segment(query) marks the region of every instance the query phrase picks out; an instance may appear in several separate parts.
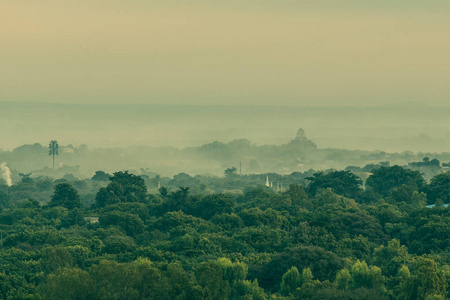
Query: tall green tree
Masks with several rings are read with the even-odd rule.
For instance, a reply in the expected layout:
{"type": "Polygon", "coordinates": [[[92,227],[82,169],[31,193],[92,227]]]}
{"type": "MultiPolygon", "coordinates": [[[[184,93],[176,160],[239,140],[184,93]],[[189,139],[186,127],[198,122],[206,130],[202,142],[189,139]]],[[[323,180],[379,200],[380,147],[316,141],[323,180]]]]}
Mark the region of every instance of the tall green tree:
{"type": "Polygon", "coordinates": [[[49,275],[44,283],[41,287],[41,292],[45,299],[52,300],[83,300],[96,299],[93,292],[93,282],[88,272],[77,268],[69,269],[71,268],[62,268],[55,273],[49,275]]]}
{"type": "Polygon", "coordinates": [[[450,203],[450,173],[441,173],[431,178],[427,193],[428,198],[431,203],[435,203],[438,199],[445,203],[450,203]]]}
{"type": "Polygon", "coordinates": [[[229,284],[223,277],[223,271],[221,266],[217,262],[211,261],[209,262],[205,262],[200,264],[196,270],[196,277],[199,284],[203,287],[205,294],[204,293],[205,299],[215,300],[228,299],[231,291],[229,284]]]}
{"type": "Polygon", "coordinates": [[[383,284],[384,279],[381,273],[381,269],[375,266],[369,267],[365,261],[361,262],[358,260],[351,268],[350,272],[351,276],[350,286],[354,289],[361,288],[375,289],[380,290],[383,284]]]}
{"type": "Polygon", "coordinates": [[[440,299],[435,296],[445,299],[447,291],[446,288],[446,282],[444,272],[439,270],[435,261],[427,258],[419,258],[417,267],[410,276],[408,271],[402,268],[402,281],[400,284],[399,299],[411,300],[428,299],[440,299]]]}
{"type": "Polygon", "coordinates": [[[64,207],[68,209],[72,209],[77,208],[81,206],[80,198],[76,189],[74,189],[71,185],[66,183],[62,183],[55,186],[53,195],[49,204],[52,207],[56,206],[60,206],[64,207]]]}
{"type": "Polygon", "coordinates": [[[333,171],[328,173],[322,172],[314,173],[312,177],[305,178],[311,181],[308,187],[308,192],[311,196],[315,196],[318,191],[324,189],[331,188],[334,193],[350,198],[355,199],[359,196],[362,191],[361,187],[363,182],[359,177],[349,171],[333,171]]]}
{"type": "Polygon", "coordinates": [[[387,197],[394,188],[398,188],[404,185],[411,187],[415,191],[421,191],[426,187],[425,181],[420,172],[408,169],[395,165],[396,166],[389,167],[383,166],[377,169],[373,170],[373,173],[369,177],[366,182],[366,187],[379,194],[385,197],[387,197]]]}
{"type": "Polygon", "coordinates": [[[110,184],[105,188],[101,188],[96,195],[95,204],[98,207],[103,207],[107,205],[115,204],[121,202],[146,202],[147,198],[147,190],[144,179],[142,177],[132,174],[128,173],[128,171],[123,172],[118,172],[114,173],[112,177],[110,177],[110,184]]]}
{"type": "Polygon", "coordinates": [[[301,287],[301,277],[299,272],[297,268],[296,267],[292,267],[284,274],[283,274],[281,283],[280,288],[280,293],[283,295],[287,296],[292,293],[298,288],[301,287]]]}

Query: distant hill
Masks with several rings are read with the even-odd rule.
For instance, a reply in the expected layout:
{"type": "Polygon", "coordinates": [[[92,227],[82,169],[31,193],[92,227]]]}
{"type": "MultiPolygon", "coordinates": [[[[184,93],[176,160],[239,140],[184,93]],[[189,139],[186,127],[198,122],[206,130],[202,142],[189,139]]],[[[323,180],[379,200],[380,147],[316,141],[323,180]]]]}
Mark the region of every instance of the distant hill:
{"type": "Polygon", "coordinates": [[[195,106],[71,104],[17,103],[0,102],[0,149],[12,149],[24,144],[33,144],[37,142],[45,144],[54,138],[62,143],[77,145],[86,144],[92,147],[162,146],[171,146],[179,148],[198,146],[215,141],[228,142],[237,139],[248,139],[259,145],[274,144],[280,145],[291,139],[299,127],[303,128],[320,148],[334,148],[393,151],[400,152],[407,150],[428,152],[433,151],[442,152],[450,149],[450,108],[421,107],[417,106],[375,107],[296,107],[274,106],[195,106]]]}
{"type": "Polygon", "coordinates": [[[330,148],[321,148],[308,138],[304,129],[300,128],[295,136],[279,145],[259,145],[247,139],[236,139],[229,142],[222,142],[216,141],[197,146],[179,148],[168,146],[161,147],[153,146],[136,146],[105,148],[92,148],[85,145],[77,146],[60,144],[59,155],[56,159],[56,170],[51,169],[52,161],[48,154],[48,146],[37,143],[21,146],[9,151],[0,152],[0,162],[6,162],[16,175],[20,172],[30,172],[35,176],[46,176],[59,178],[67,174],[72,174],[79,178],[90,177],[98,170],[110,172],[121,170],[139,170],[144,169],[148,172],[171,176],[178,173],[223,175],[225,169],[234,167],[246,174],[254,174],[272,172],[283,174],[289,174],[293,172],[304,172],[311,169],[320,170],[333,168],[338,169],[343,169],[350,166],[356,172],[368,172],[360,168],[366,165],[376,165],[382,163],[404,165],[410,164],[410,168],[418,168],[429,177],[440,171],[439,162],[450,163],[450,153],[392,152],[377,150],[353,150],[330,148]],[[419,163],[426,155],[433,163],[437,161],[438,167],[433,164],[433,170],[423,169],[423,163],[419,163]]]}

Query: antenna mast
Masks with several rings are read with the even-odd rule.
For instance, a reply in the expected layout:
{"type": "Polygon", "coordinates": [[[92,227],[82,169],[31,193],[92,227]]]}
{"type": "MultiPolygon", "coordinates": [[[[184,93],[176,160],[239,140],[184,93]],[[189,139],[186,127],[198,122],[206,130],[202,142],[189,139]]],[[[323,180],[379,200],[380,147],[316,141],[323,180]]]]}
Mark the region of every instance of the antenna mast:
{"type": "Polygon", "coordinates": [[[53,160],[53,169],[55,169],[55,155],[59,155],[59,146],[56,140],[51,140],[49,144],[49,156],[52,156],[53,160]]]}

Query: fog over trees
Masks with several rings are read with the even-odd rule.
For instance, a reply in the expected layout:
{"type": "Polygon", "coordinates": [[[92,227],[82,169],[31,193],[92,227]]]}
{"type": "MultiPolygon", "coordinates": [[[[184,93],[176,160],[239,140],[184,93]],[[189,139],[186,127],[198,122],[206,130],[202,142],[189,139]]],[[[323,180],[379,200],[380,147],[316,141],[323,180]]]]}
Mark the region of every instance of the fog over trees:
{"type": "Polygon", "coordinates": [[[5,160],[0,181],[0,275],[2,279],[1,298],[9,299],[447,299],[450,273],[448,225],[449,153],[393,152],[320,148],[300,128],[290,140],[280,145],[257,145],[247,140],[235,140],[227,143],[217,142],[179,149],[172,147],[91,148],[87,146],[60,145],[55,170],[47,147],[38,143],[22,146],[0,153],[1,160],[5,160]]]}
{"type": "Polygon", "coordinates": [[[63,1],[58,0],[0,1],[0,300],[443,300],[450,299],[450,72],[450,1],[252,0],[203,1],[155,0],[138,1],[92,0],[63,1]]]}
{"type": "Polygon", "coordinates": [[[308,106],[202,105],[100,104],[76,104],[25,102],[0,102],[0,133],[2,137],[2,149],[11,150],[24,144],[40,143],[45,144],[54,138],[64,145],[72,144],[77,146],[85,144],[92,148],[110,148],[134,146],[169,147],[182,148],[202,145],[216,141],[227,143],[236,139],[247,139],[258,145],[281,145],[294,138],[298,128],[303,128],[308,136],[321,148],[331,148],[361,150],[381,150],[389,152],[446,152],[450,145],[449,119],[450,107],[402,104],[378,106],[308,106]]]}

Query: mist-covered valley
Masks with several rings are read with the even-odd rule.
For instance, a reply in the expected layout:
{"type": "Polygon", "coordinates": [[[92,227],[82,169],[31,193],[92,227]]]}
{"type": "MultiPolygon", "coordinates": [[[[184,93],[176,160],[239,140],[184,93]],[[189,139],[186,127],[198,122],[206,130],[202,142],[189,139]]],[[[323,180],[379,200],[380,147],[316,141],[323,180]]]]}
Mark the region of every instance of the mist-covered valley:
{"type": "Polygon", "coordinates": [[[36,105],[33,113],[30,105],[21,107],[25,122],[14,121],[14,112],[2,120],[7,136],[14,137],[17,144],[0,152],[0,276],[4,279],[0,295],[4,299],[54,300],[69,299],[181,299],[186,300],[237,299],[349,299],[362,300],[447,299],[450,270],[448,227],[450,195],[450,153],[443,152],[446,132],[435,127],[419,127],[433,117],[438,125],[447,124],[442,111],[405,109],[407,124],[418,131],[408,134],[401,123],[402,109],[396,108],[399,118],[395,126],[393,111],[385,109],[349,108],[335,111],[327,108],[291,108],[257,107],[253,109],[236,107],[117,107],[51,106],[36,105]],[[410,138],[411,145],[396,151],[394,142],[388,150],[371,149],[379,141],[395,140],[410,138]],[[368,139],[377,126],[379,138],[368,139]],[[391,122],[376,121],[379,115],[391,122]],[[365,134],[364,127],[375,126],[365,134]]]}
{"type": "Polygon", "coordinates": [[[450,300],[450,67],[450,1],[381,1],[329,0],[301,1],[248,0],[208,1],[201,0],[89,1],[36,0],[32,1],[0,1],[0,300],[450,300]]]}
{"type": "Polygon", "coordinates": [[[411,162],[419,161],[424,157],[432,157],[444,162],[450,161],[450,156],[447,152],[450,147],[450,129],[449,108],[414,105],[374,107],[295,107],[273,106],[193,106],[49,104],[37,103],[5,103],[0,103],[0,133],[2,137],[0,160],[15,170],[54,177],[70,173],[81,178],[91,177],[97,169],[112,172],[119,170],[138,170],[142,169],[169,177],[182,172],[191,174],[210,174],[221,176],[226,168],[235,167],[245,174],[275,172],[283,174],[306,171],[310,169],[320,170],[333,168],[342,169],[348,166],[362,167],[368,164],[388,161],[392,164],[406,165],[411,162]],[[61,148],[56,160],[57,170],[51,170],[51,160],[47,155],[47,143],[51,140],[57,140],[61,148]],[[296,140],[296,135],[299,128],[303,129],[303,136],[296,140]]]}

